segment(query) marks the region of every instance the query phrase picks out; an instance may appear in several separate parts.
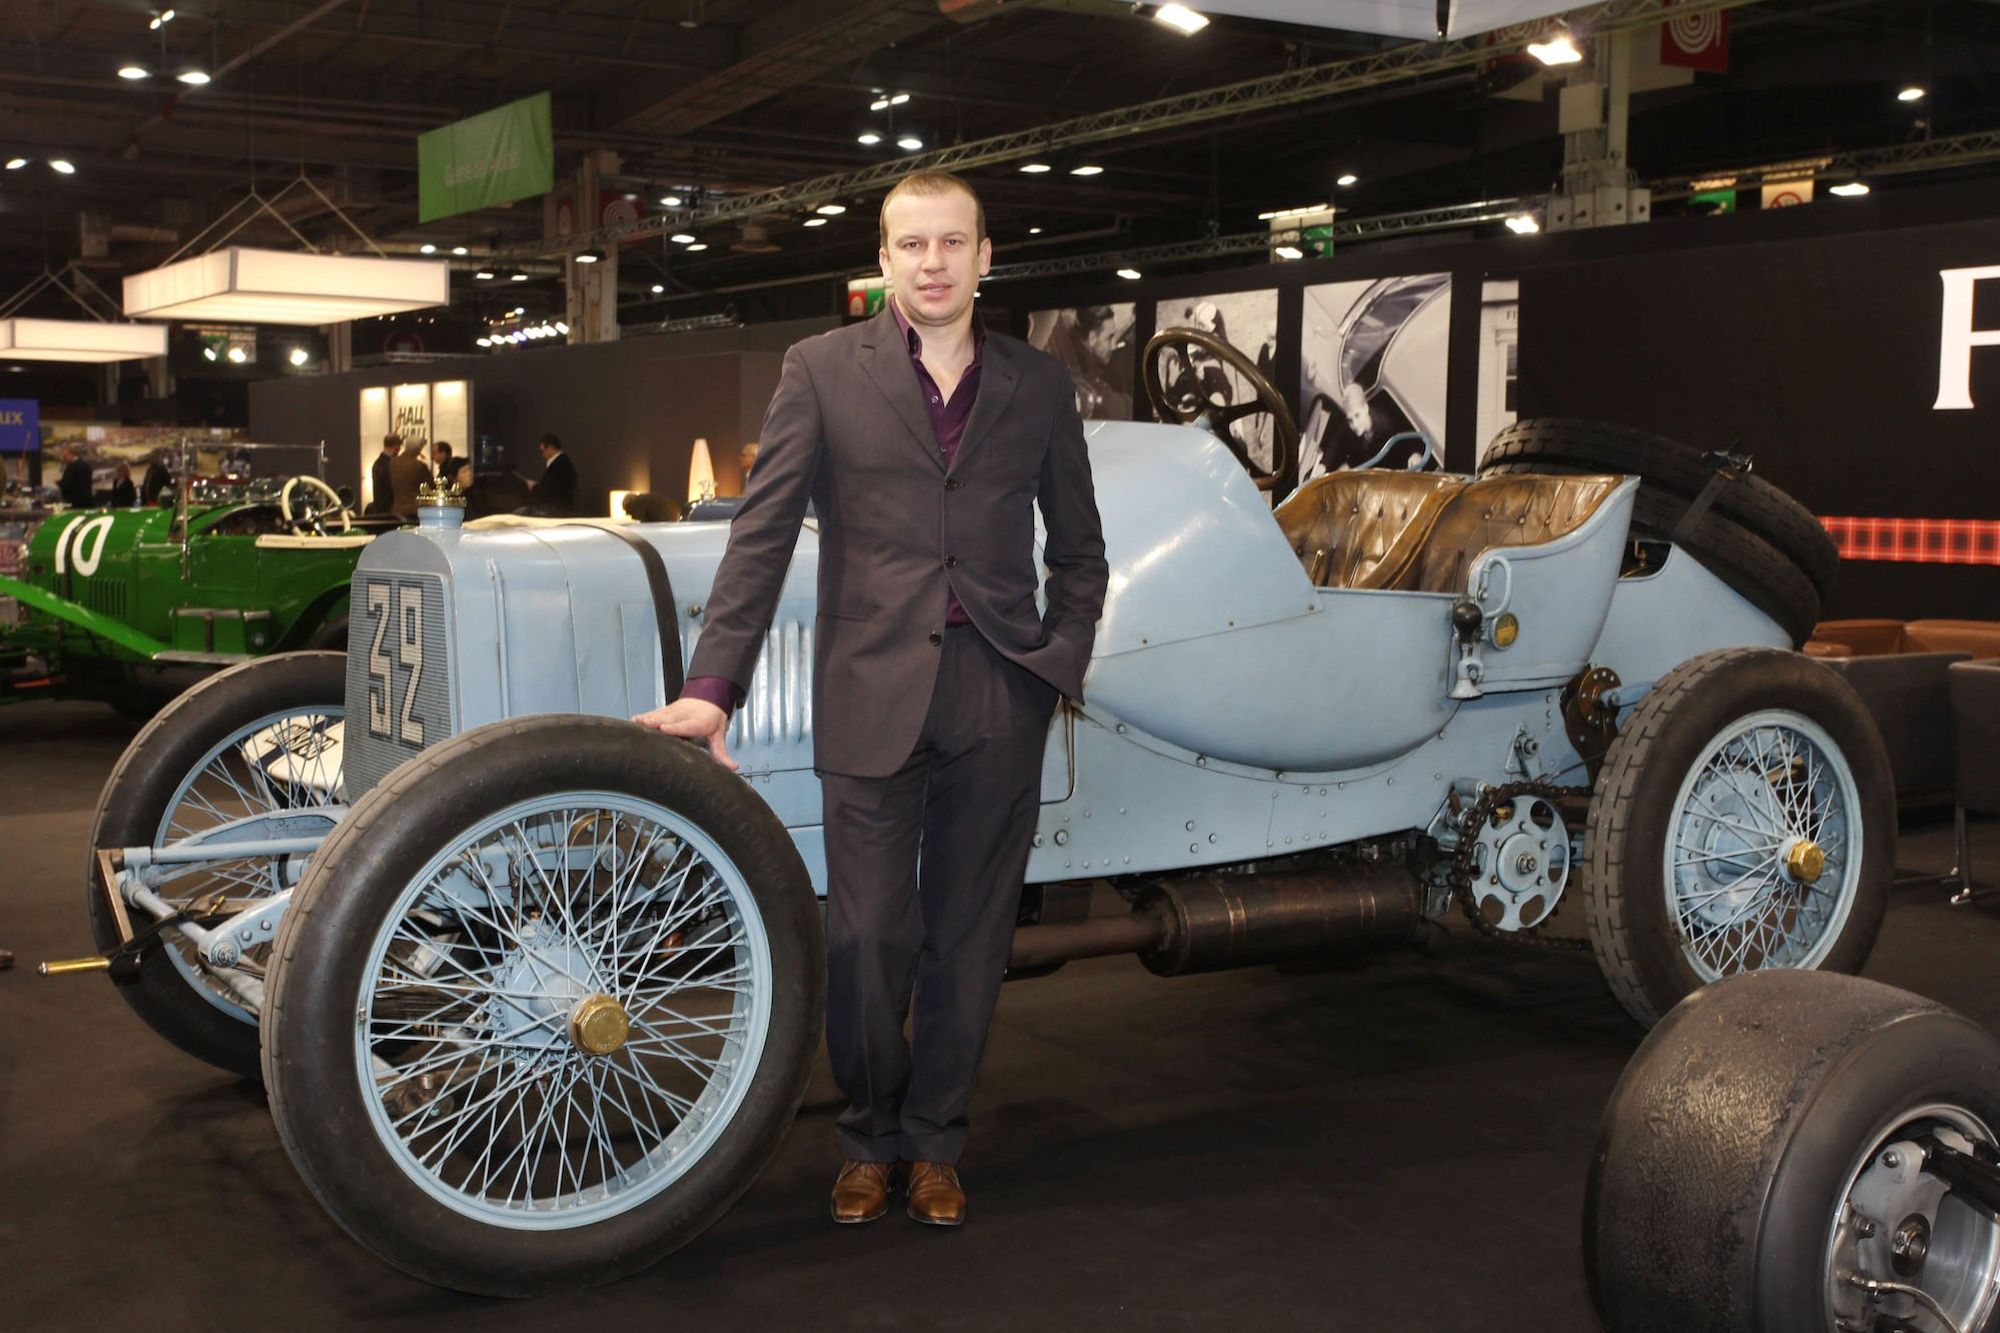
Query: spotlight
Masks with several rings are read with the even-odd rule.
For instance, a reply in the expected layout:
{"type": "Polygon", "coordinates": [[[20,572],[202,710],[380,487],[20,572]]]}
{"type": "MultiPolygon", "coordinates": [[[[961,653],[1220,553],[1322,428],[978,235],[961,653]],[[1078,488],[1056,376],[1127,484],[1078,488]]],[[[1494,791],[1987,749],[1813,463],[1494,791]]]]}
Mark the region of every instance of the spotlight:
{"type": "Polygon", "coordinates": [[[493,340],[489,337],[480,337],[475,340],[476,345],[483,348],[490,348],[493,340]]]}
{"type": "Polygon", "coordinates": [[[1552,66],[1580,63],[1583,59],[1583,54],[1570,34],[1565,31],[1558,31],[1547,40],[1539,43],[1530,43],[1526,48],[1528,53],[1542,64],[1552,66]]]}
{"type": "Polygon", "coordinates": [[[1028,235],[1038,235],[1042,233],[1043,228],[1039,226],[1035,226],[1028,228],[1028,235]]]}
{"type": "Polygon", "coordinates": [[[696,242],[686,247],[687,252],[692,253],[703,251],[709,248],[706,243],[696,242]]]}
{"type": "Polygon", "coordinates": [[[674,243],[684,245],[690,245],[696,243],[697,237],[691,234],[685,233],[675,233],[668,238],[674,243]]]}
{"type": "Polygon", "coordinates": [[[1870,193],[1870,188],[1866,183],[1859,181],[1854,181],[1830,187],[1829,193],[1840,197],[1860,197],[1870,193]]]}
{"type": "Polygon", "coordinates": [[[305,349],[296,346],[289,352],[289,363],[295,367],[302,367],[308,362],[309,356],[305,349]]]}
{"type": "Polygon", "coordinates": [[[1084,164],[1071,168],[1069,173],[1073,176],[1095,176],[1103,173],[1104,169],[1101,165],[1091,164],[1084,164]]]}
{"type": "Polygon", "coordinates": [[[827,218],[815,216],[805,220],[803,224],[806,227],[819,227],[827,224],[827,218]]]}
{"type": "Polygon", "coordinates": [[[1122,279],[1131,280],[1136,280],[1142,278],[1142,273],[1136,269],[1128,268],[1121,268],[1116,271],[1116,275],[1122,279]]]}
{"type": "Polygon", "coordinates": [[[1534,234],[1540,230],[1537,220],[1530,214],[1520,214],[1506,218],[1505,224],[1509,230],[1518,235],[1534,234]]]}
{"type": "Polygon", "coordinates": [[[1274,248],[1274,253],[1278,258],[1286,260],[1298,260],[1303,258],[1303,252],[1299,247],[1292,245],[1281,245],[1274,248]]]}
{"type": "Polygon", "coordinates": [[[120,78],[128,80],[142,80],[150,77],[150,70],[132,63],[119,67],[117,73],[120,78]]]}
{"type": "Polygon", "coordinates": [[[218,358],[216,350],[211,346],[204,346],[201,353],[206,361],[215,362],[218,358]]]}
{"type": "Polygon", "coordinates": [[[886,109],[890,104],[889,100],[885,97],[872,101],[869,108],[872,111],[881,111],[886,109]]]}
{"type": "Polygon", "coordinates": [[[881,136],[871,131],[860,134],[857,139],[858,143],[865,146],[873,146],[881,143],[881,136]]]}
{"type": "Polygon", "coordinates": [[[5,170],[18,170],[29,164],[29,158],[15,156],[6,161],[5,166],[5,170]]]}
{"type": "Polygon", "coordinates": [[[437,247],[431,243],[426,243],[420,246],[420,253],[427,255],[435,253],[437,247]]]}
{"type": "Polygon", "coordinates": [[[529,275],[524,272],[515,272],[510,275],[510,280],[516,282],[528,281],[529,275]]]}
{"type": "Polygon", "coordinates": [[[1345,173],[1337,178],[1336,185],[1340,187],[1349,187],[1355,185],[1358,181],[1358,177],[1352,173],[1345,173]]]}
{"type": "Polygon", "coordinates": [[[593,248],[580,252],[574,256],[575,262],[582,264],[594,264],[601,261],[604,257],[604,251],[593,248]]]}
{"type": "Polygon", "coordinates": [[[663,294],[665,290],[663,284],[656,283],[651,285],[651,293],[656,295],[663,294]]]}
{"type": "Polygon", "coordinates": [[[210,83],[210,75],[200,69],[189,69],[183,71],[176,76],[178,80],[184,84],[192,86],[201,86],[210,83]]]}
{"type": "Polygon", "coordinates": [[[1184,35],[1191,35],[1205,28],[1209,22],[1207,17],[1179,3],[1165,3],[1155,9],[1153,16],[1157,21],[1178,31],[1184,35]]]}
{"type": "Polygon", "coordinates": [[[897,146],[906,151],[918,151],[924,146],[921,139],[913,135],[906,135],[897,140],[897,146]]]}
{"type": "Polygon", "coordinates": [[[468,252],[467,247],[461,245],[452,247],[451,253],[455,256],[464,257],[468,252]]]}
{"type": "Polygon", "coordinates": [[[815,211],[819,214],[830,217],[843,214],[846,210],[845,206],[834,203],[827,203],[819,206],[815,211]]]}
{"type": "Polygon", "coordinates": [[[1038,161],[1023,164],[1019,169],[1023,174],[1043,174],[1052,170],[1050,164],[1038,161]]]}
{"type": "Polygon", "coordinates": [[[247,362],[247,354],[243,348],[239,346],[228,349],[227,358],[233,364],[243,364],[247,362]]]}
{"type": "Polygon", "coordinates": [[[475,279],[480,280],[492,280],[495,276],[494,272],[482,270],[475,273],[475,279]]]}
{"type": "Polygon", "coordinates": [[[892,96],[888,99],[889,106],[896,106],[906,104],[910,99],[910,95],[906,93],[899,93],[892,96]]]}
{"type": "Polygon", "coordinates": [[[683,200],[681,196],[677,195],[666,195],[661,198],[660,202],[662,206],[669,208],[677,208],[682,206],[683,200]]]}
{"type": "Polygon", "coordinates": [[[558,321],[554,325],[554,331],[559,334],[566,336],[569,332],[569,327],[566,322],[558,321]]]}
{"type": "Polygon", "coordinates": [[[1906,103],[1920,101],[1926,94],[1926,90],[1919,86],[1909,86],[1902,89],[1897,95],[1898,100],[1906,103]]]}
{"type": "Polygon", "coordinates": [[[75,166],[66,159],[55,158],[49,160],[48,164],[53,171],[66,176],[75,174],[76,170],[75,166]]]}
{"type": "Polygon", "coordinates": [[[149,30],[156,31],[175,18],[176,12],[171,7],[152,13],[149,23],[149,30]]]}

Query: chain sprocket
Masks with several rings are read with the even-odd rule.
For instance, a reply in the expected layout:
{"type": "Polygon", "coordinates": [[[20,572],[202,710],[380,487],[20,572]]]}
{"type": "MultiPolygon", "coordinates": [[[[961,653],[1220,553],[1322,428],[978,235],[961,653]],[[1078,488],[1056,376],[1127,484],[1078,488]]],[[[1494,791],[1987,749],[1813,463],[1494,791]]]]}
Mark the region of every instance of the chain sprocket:
{"type": "Polygon", "coordinates": [[[1496,809],[1523,796],[1539,796],[1551,802],[1590,795],[1589,787],[1569,787],[1542,781],[1524,781],[1487,787],[1462,818],[1458,843],[1451,864],[1451,888],[1465,918],[1483,935],[1506,942],[1563,951],[1581,951],[1590,949],[1589,940],[1545,935],[1543,931],[1560,910],[1561,900],[1534,926],[1518,931],[1505,931],[1486,920],[1473,889],[1475,872],[1473,860],[1480,842],[1480,832],[1496,809]]]}

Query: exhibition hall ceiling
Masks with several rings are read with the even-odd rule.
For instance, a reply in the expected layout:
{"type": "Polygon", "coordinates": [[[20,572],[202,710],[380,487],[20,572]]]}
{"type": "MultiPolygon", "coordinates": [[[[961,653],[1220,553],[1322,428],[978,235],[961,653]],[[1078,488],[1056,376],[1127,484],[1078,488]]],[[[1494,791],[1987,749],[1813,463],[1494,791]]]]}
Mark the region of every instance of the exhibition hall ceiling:
{"type": "MultiPolygon", "coordinates": [[[[158,0],[9,0],[0,13],[0,295],[79,256],[102,285],[165,260],[253,188],[272,194],[303,173],[318,189],[289,194],[279,211],[316,244],[352,243],[335,206],[392,255],[432,246],[461,270],[501,263],[539,283],[559,273],[538,199],[419,224],[416,136],[491,107],[548,91],[559,186],[589,149],[609,150],[601,197],[650,216],[671,196],[694,208],[1066,120],[1410,46],[1407,38],[1221,13],[1189,36],[1154,20],[1151,7],[1106,0],[189,0],[162,23],[158,0]]],[[[1038,156],[972,167],[1002,257],[1013,261],[1151,245],[1255,229],[1259,212],[1328,201],[1357,218],[1547,193],[1563,167],[1556,88],[1520,84],[1531,66],[1460,63],[1321,97],[1148,127],[1038,156]]],[[[1641,181],[2000,130],[2000,5],[1974,0],[1769,0],[1729,9],[1727,70],[1634,96],[1630,159],[1641,181]]],[[[675,314],[675,297],[870,264],[877,187],[837,199],[841,215],[788,206],[707,226],[698,253],[658,236],[624,250],[620,286],[645,318],[675,314]]],[[[260,222],[234,243],[295,247],[282,228],[260,222]]],[[[1953,173],[2000,173],[2000,153],[1953,173]]]]}

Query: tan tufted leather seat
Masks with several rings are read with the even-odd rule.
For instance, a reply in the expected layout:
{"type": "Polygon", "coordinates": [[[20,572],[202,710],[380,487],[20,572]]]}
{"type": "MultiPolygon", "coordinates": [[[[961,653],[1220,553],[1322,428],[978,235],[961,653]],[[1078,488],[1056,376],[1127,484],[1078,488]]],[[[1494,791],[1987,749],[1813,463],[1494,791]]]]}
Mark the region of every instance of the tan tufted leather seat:
{"type": "Polygon", "coordinates": [[[1374,469],[1332,472],[1307,483],[1277,507],[1273,514],[1313,584],[1319,587],[1386,589],[1407,571],[1449,495],[1467,484],[1464,478],[1441,473],[1374,469]]]}
{"type": "Polygon", "coordinates": [[[1535,545],[1553,540],[1583,525],[1624,479],[1615,475],[1523,475],[1496,477],[1465,483],[1447,497],[1415,556],[1390,586],[1404,591],[1462,592],[1470,563],[1483,552],[1496,547],[1535,545]]]}

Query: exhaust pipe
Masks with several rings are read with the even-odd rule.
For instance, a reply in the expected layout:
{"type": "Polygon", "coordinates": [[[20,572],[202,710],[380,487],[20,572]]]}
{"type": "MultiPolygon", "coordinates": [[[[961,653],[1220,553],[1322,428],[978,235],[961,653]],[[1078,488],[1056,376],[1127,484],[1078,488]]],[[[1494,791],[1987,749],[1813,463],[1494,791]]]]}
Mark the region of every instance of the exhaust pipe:
{"type": "Polygon", "coordinates": [[[1398,863],[1359,864],[1317,874],[1209,874],[1143,882],[1130,914],[1066,924],[1018,927],[1008,969],[1016,973],[1073,959],[1133,953],[1156,975],[1173,976],[1259,965],[1301,957],[1365,953],[1417,943],[1421,926],[1420,887],[1415,877],[1398,863]]]}

